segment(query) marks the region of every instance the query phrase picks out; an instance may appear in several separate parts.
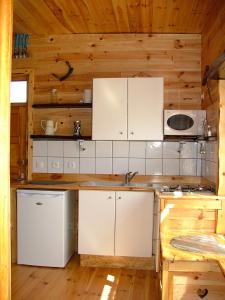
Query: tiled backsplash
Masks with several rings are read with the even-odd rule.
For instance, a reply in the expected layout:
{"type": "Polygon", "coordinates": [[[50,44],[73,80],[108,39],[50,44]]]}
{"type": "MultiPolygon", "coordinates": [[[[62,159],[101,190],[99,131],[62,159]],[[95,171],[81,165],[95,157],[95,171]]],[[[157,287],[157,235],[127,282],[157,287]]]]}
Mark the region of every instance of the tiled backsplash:
{"type": "MultiPolygon", "coordinates": [[[[205,156],[215,160],[211,147],[210,154],[200,154],[200,142],[182,142],[138,141],[86,141],[82,142],[74,141],[59,141],[35,140],[33,143],[33,173],[80,173],[113,174],[123,174],[129,171],[138,171],[140,175],[183,175],[200,176],[204,169],[204,163],[211,168],[212,163],[217,164],[212,160],[205,160],[205,156]]],[[[211,172],[207,167],[205,173],[211,172]]],[[[209,147],[207,143],[205,148],[209,147]]],[[[215,175],[209,175],[212,177],[215,175]]]]}
{"type": "Polygon", "coordinates": [[[202,155],[202,175],[211,181],[216,182],[217,175],[218,169],[218,142],[216,141],[208,141],[204,143],[203,149],[205,149],[205,153],[203,154],[202,155]]]}

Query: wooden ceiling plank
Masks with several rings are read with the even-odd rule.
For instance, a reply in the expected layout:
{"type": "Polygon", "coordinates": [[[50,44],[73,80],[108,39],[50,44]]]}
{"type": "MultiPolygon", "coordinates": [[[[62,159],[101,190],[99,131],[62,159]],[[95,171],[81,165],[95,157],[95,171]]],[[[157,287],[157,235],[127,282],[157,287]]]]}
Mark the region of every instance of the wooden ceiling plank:
{"type": "Polygon", "coordinates": [[[151,33],[152,31],[152,25],[153,7],[153,0],[141,0],[140,15],[141,24],[140,31],[141,32],[151,33]]]}
{"type": "MultiPolygon", "coordinates": [[[[26,21],[32,29],[36,34],[51,33],[56,33],[60,31],[62,31],[62,33],[69,33],[69,31],[62,27],[62,26],[54,17],[48,8],[43,1],[44,0],[36,1],[28,0],[24,1],[20,0],[22,1],[15,1],[14,6],[14,12],[16,12],[23,20],[25,19],[26,21]]],[[[25,32],[29,32],[29,29],[28,31],[25,32]]]]}
{"type": "Polygon", "coordinates": [[[154,33],[159,32],[164,32],[165,30],[165,25],[167,21],[167,16],[166,18],[167,12],[167,0],[153,0],[153,11],[152,26],[152,30],[154,33]]]}
{"type": "Polygon", "coordinates": [[[65,28],[71,33],[82,33],[86,31],[87,27],[83,19],[79,9],[76,4],[76,1],[72,0],[62,1],[64,0],[45,0],[46,4],[60,24],[65,28]]]}
{"type": "Polygon", "coordinates": [[[141,29],[140,11],[141,4],[140,0],[126,0],[127,4],[127,8],[129,24],[130,32],[136,33],[141,32],[140,27],[141,29]]]}
{"type": "Polygon", "coordinates": [[[107,29],[108,28],[104,28],[104,14],[102,11],[102,6],[100,2],[99,4],[99,0],[92,1],[88,0],[78,0],[77,3],[79,6],[85,18],[85,20],[89,29],[89,33],[101,33],[106,31],[107,29]]]}
{"type": "Polygon", "coordinates": [[[127,6],[125,1],[117,0],[111,0],[112,2],[112,6],[114,11],[116,23],[117,28],[118,32],[124,33],[125,32],[130,32],[129,22],[128,15],[127,6]]]}

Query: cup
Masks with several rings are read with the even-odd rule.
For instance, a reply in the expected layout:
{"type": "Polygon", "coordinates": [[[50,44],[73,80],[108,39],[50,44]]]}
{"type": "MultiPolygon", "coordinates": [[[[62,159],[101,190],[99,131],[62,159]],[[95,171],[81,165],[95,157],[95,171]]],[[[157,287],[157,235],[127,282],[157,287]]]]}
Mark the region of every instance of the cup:
{"type": "Polygon", "coordinates": [[[90,89],[85,89],[83,95],[84,103],[91,103],[92,101],[92,90],[90,89]]]}

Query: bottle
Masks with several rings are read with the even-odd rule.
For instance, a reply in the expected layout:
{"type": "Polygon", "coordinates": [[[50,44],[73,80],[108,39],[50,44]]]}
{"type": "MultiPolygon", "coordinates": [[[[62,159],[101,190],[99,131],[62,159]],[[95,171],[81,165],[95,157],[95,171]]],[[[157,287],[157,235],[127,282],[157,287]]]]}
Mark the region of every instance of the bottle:
{"type": "Polygon", "coordinates": [[[207,136],[210,137],[212,136],[212,132],[211,127],[209,124],[207,127],[207,136]]]}
{"type": "Polygon", "coordinates": [[[77,120],[74,122],[74,137],[77,139],[81,139],[81,121],[77,120]]]}
{"type": "Polygon", "coordinates": [[[54,89],[51,90],[51,102],[52,104],[56,104],[58,101],[58,90],[54,88],[54,89]]]}

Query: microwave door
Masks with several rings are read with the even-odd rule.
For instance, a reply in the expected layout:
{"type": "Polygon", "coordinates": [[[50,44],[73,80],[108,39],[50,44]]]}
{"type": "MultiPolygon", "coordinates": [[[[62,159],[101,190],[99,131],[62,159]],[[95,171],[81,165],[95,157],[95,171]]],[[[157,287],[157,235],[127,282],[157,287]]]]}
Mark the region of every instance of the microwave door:
{"type": "Polygon", "coordinates": [[[167,125],[169,128],[170,134],[181,134],[179,135],[191,134],[194,125],[194,121],[193,118],[188,115],[180,114],[177,114],[173,115],[167,119],[167,125]]]}

